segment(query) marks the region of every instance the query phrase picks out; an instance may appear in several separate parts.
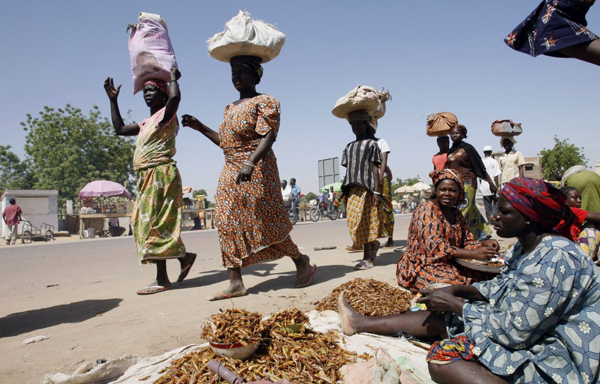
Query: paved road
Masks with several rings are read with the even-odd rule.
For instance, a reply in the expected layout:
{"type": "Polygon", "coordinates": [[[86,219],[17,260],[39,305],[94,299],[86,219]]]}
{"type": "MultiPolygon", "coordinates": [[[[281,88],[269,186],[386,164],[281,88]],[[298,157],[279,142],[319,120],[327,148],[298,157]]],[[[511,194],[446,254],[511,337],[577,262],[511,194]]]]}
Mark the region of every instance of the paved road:
{"type": "MultiPolygon", "coordinates": [[[[42,243],[0,248],[0,289],[2,300],[0,308],[0,348],[4,355],[0,370],[0,382],[23,383],[38,383],[45,373],[61,372],[71,373],[82,363],[102,358],[116,358],[128,353],[153,356],[186,344],[197,343],[203,321],[221,308],[234,306],[269,314],[280,308],[295,306],[303,310],[312,309],[314,303],[340,284],[357,277],[373,278],[395,284],[395,265],[399,254],[389,249],[381,249],[375,268],[365,271],[354,271],[352,267],[362,254],[348,254],[343,248],[350,243],[345,220],[298,223],[291,234],[294,241],[319,266],[313,285],[303,289],[293,289],[295,272],[293,262],[287,258],[250,267],[244,270],[244,280],[250,294],[246,297],[216,302],[205,301],[208,296],[227,286],[227,275],[221,264],[216,231],[210,230],[184,233],[183,238],[189,250],[198,253],[199,257],[187,280],[167,292],[145,297],[137,296],[134,292],[154,280],[154,266],[138,266],[131,238],[95,239],[49,244],[42,243]],[[33,344],[23,345],[23,340],[38,335],[51,336],[48,340],[33,344]],[[335,250],[315,252],[314,247],[337,246],[335,250]]],[[[397,215],[395,233],[397,245],[405,244],[410,215],[397,215]]],[[[180,263],[171,260],[168,264],[174,281],[178,273],[180,263]]]]}

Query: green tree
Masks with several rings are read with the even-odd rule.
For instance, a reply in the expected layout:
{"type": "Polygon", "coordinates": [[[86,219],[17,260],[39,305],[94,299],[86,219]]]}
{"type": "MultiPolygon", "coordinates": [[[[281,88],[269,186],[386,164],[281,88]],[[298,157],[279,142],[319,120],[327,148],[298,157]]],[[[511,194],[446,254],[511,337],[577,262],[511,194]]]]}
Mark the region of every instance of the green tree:
{"type": "Polygon", "coordinates": [[[192,192],[192,196],[195,197],[199,195],[204,195],[205,197],[205,202],[206,206],[210,208],[214,207],[214,203],[209,200],[208,201],[207,193],[205,189],[198,189],[200,190],[195,190],[192,192]]]}
{"type": "Polygon", "coordinates": [[[538,155],[541,156],[541,164],[543,171],[543,177],[548,180],[560,179],[560,176],[569,168],[575,165],[582,165],[587,166],[587,159],[584,154],[583,147],[580,148],[568,142],[568,139],[560,140],[555,136],[554,141],[555,143],[553,149],[542,149],[538,155]]]}
{"type": "Polygon", "coordinates": [[[311,192],[308,192],[305,196],[304,198],[307,203],[314,199],[316,199],[318,197],[315,193],[311,192]]]}
{"type": "Polygon", "coordinates": [[[33,174],[30,169],[30,165],[28,161],[22,161],[14,152],[10,151],[11,146],[4,146],[0,145],[0,194],[6,189],[31,189],[34,184],[33,174]]]}
{"type": "Polygon", "coordinates": [[[134,175],[132,161],[134,146],[133,139],[116,136],[111,123],[106,118],[102,118],[97,106],[94,106],[87,116],[79,109],[67,104],[64,109],[56,109],[45,106],[43,111],[39,112],[39,117],[34,117],[27,113],[27,121],[20,123],[28,133],[26,139],[25,150],[34,178],[34,187],[40,189],[57,189],[62,201],[76,198],[80,189],[90,181],[104,179],[120,183],[131,189],[134,175]]]}

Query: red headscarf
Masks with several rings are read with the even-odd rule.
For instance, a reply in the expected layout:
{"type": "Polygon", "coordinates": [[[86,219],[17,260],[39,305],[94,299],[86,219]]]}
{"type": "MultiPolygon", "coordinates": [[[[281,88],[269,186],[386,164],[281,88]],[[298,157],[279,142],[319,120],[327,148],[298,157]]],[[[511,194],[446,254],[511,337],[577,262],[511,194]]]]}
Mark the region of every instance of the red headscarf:
{"type": "Polygon", "coordinates": [[[501,192],[504,197],[522,214],[545,229],[549,229],[553,228],[563,219],[569,220],[571,210],[565,204],[565,196],[561,191],[555,188],[550,184],[538,179],[522,178],[518,177],[505,184],[501,192]]]}
{"type": "Polygon", "coordinates": [[[151,85],[157,88],[162,91],[165,95],[169,96],[169,89],[166,82],[163,81],[158,79],[150,79],[146,81],[145,81],[144,85],[151,85]]]}
{"type": "Polygon", "coordinates": [[[459,194],[458,198],[457,205],[459,205],[463,202],[464,198],[464,194],[463,179],[459,172],[453,169],[449,169],[445,169],[437,170],[432,171],[429,175],[432,179],[434,187],[441,181],[445,179],[449,179],[455,181],[458,186],[459,190],[459,194]]]}

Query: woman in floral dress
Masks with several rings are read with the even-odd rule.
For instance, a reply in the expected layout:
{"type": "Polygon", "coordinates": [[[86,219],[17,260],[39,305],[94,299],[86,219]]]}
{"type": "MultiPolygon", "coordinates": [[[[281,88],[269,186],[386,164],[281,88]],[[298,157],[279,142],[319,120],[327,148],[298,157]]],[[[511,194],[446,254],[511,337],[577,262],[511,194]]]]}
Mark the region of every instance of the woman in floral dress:
{"type": "Polygon", "coordinates": [[[563,194],[549,184],[537,179],[515,178],[503,187],[495,217],[497,233],[502,237],[519,239],[505,257],[506,265],[495,279],[466,286],[452,286],[431,291],[425,290],[418,301],[427,305],[428,311],[407,312],[393,316],[373,317],[363,316],[352,310],[341,295],[338,302],[344,333],[367,332],[382,334],[391,334],[403,331],[419,338],[438,338],[447,334],[450,338],[433,343],[427,358],[432,379],[438,383],[597,383],[600,377],[599,344],[600,324],[597,317],[600,312],[600,271],[583,251],[571,241],[553,232],[552,228],[570,214],[563,194]]]}
{"type": "Polygon", "coordinates": [[[193,116],[184,114],[182,124],[200,132],[223,150],[225,157],[225,164],[220,176],[216,198],[216,220],[223,263],[228,271],[230,283],[228,288],[210,297],[210,301],[248,295],[242,279],[242,268],[259,263],[275,260],[290,255],[297,268],[296,287],[310,286],[316,270],[316,265],[311,266],[309,257],[301,254],[289,235],[292,227],[283,204],[276,158],[271,148],[276,139],[280,123],[280,103],[271,96],[257,93],[256,87],[262,76],[262,68],[259,58],[250,56],[236,56],[231,59],[232,79],[233,85],[240,94],[240,99],[225,107],[223,120],[218,133],[204,125],[193,116]]]}
{"type": "Polygon", "coordinates": [[[444,169],[430,173],[434,186],[434,198],[422,203],[418,206],[412,217],[409,227],[407,249],[399,258],[396,274],[398,285],[415,293],[433,283],[440,283],[453,285],[470,284],[477,281],[487,280],[493,277],[489,274],[472,270],[461,266],[455,263],[455,259],[470,259],[487,260],[497,255],[498,243],[494,240],[477,241],[469,230],[461,213],[456,207],[464,199],[463,182],[458,171],[451,169],[444,169]]]}
{"type": "Polygon", "coordinates": [[[179,259],[182,268],[177,282],[183,281],[188,274],[196,258],[196,253],[187,253],[180,236],[183,203],[181,178],[175,162],[172,158],[176,154],[175,139],[179,127],[176,114],[181,97],[177,80],[181,76],[177,68],[171,71],[171,83],[170,88],[163,80],[151,79],[145,82],[143,91],[144,99],[151,112],[151,116],[139,123],[125,125],[120,113],[117,100],[121,85],[115,88],[113,78],[107,78],[104,84],[105,90],[110,100],[112,121],[116,134],[122,136],[137,136],[133,162],[137,177],[137,188],[139,193],[131,219],[137,251],[141,263],[155,263],[157,270],[157,276],[155,281],[146,287],[136,292],[140,295],[154,294],[173,288],[166,272],[166,259],[179,259]]]}

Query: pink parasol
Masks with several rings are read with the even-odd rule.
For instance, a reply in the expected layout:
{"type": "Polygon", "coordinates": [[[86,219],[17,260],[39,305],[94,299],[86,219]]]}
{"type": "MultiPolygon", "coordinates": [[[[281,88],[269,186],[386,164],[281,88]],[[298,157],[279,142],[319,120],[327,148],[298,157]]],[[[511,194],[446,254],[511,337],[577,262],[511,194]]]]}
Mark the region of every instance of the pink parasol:
{"type": "Polygon", "coordinates": [[[131,194],[120,184],[115,182],[103,180],[99,180],[88,183],[80,192],[79,195],[79,199],[86,197],[118,197],[118,196],[130,198],[131,194]]]}

